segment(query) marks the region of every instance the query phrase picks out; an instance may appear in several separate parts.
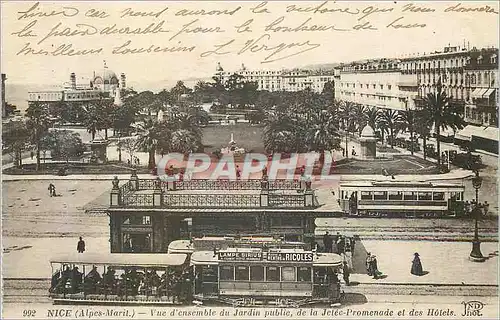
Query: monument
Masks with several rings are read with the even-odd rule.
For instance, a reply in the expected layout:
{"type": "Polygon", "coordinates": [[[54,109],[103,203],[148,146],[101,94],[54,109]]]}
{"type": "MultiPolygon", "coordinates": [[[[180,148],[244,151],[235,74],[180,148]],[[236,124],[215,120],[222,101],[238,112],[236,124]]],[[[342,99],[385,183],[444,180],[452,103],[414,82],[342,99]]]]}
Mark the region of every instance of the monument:
{"type": "Polygon", "coordinates": [[[226,148],[222,148],[221,151],[222,154],[227,154],[240,155],[245,153],[245,149],[243,148],[238,147],[238,146],[234,140],[234,137],[232,132],[231,134],[231,139],[229,142],[227,147],[226,148]]]}
{"type": "Polygon", "coordinates": [[[363,129],[361,133],[361,136],[359,140],[360,142],[360,158],[363,159],[372,159],[376,158],[376,144],[377,138],[376,138],[374,130],[368,125],[366,125],[363,129]]]}

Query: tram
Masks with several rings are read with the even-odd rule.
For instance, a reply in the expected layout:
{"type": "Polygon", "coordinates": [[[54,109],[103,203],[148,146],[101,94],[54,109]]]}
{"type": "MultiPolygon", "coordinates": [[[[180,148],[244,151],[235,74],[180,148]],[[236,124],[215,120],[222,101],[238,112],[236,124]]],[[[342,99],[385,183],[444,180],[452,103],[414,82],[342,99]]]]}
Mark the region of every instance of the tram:
{"type": "Polygon", "coordinates": [[[224,237],[214,237],[206,236],[189,240],[178,240],[171,242],[167,251],[172,254],[180,253],[189,255],[194,277],[194,293],[193,297],[198,304],[215,301],[236,306],[257,306],[296,307],[309,304],[333,304],[342,302],[343,294],[338,277],[342,264],[341,256],[331,253],[319,253],[307,243],[285,241],[280,237],[258,236],[224,237]]]}
{"type": "Polygon", "coordinates": [[[51,285],[49,292],[54,304],[110,304],[114,305],[145,304],[182,304],[187,298],[190,292],[180,292],[184,289],[189,290],[191,286],[182,288],[183,284],[190,281],[189,262],[186,254],[104,254],[94,255],[86,253],[82,254],[64,255],[50,260],[52,272],[51,285]]]}
{"type": "Polygon", "coordinates": [[[338,200],[342,211],[350,216],[401,217],[436,217],[455,216],[463,213],[463,206],[465,186],[461,183],[447,182],[440,182],[376,181],[344,181],[339,184],[338,200]]]}

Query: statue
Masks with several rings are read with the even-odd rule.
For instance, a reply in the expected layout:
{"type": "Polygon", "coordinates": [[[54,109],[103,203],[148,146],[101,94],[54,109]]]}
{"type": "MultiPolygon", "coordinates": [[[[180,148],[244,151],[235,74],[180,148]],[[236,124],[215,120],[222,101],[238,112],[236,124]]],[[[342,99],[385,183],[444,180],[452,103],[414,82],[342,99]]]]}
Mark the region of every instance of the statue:
{"type": "Polygon", "coordinates": [[[119,180],[117,176],[115,176],[112,182],[113,188],[113,189],[117,190],[115,189],[119,189],[119,180]]]}

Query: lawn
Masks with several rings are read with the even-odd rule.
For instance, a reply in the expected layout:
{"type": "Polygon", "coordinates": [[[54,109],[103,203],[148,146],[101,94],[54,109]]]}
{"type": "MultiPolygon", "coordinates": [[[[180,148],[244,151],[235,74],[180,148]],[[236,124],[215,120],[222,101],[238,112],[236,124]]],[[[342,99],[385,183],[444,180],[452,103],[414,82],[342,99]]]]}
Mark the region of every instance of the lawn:
{"type": "Polygon", "coordinates": [[[210,153],[217,149],[220,149],[228,146],[228,144],[231,139],[231,134],[233,134],[234,140],[239,147],[244,148],[248,152],[264,152],[264,145],[262,141],[263,126],[252,125],[245,123],[240,124],[223,126],[219,125],[211,125],[203,128],[203,143],[205,147],[205,152],[210,153]]]}

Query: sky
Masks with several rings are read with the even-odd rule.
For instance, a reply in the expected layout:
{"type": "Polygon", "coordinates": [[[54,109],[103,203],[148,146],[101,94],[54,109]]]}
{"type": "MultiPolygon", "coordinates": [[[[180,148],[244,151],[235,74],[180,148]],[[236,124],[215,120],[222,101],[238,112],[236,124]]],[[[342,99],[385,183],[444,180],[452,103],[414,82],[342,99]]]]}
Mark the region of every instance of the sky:
{"type": "Polygon", "coordinates": [[[219,61],[226,71],[237,70],[243,64],[250,70],[291,68],[314,64],[345,62],[366,58],[395,57],[442,50],[447,44],[473,47],[498,46],[498,4],[494,1],[428,2],[413,2],[413,13],[409,7],[410,2],[353,2],[251,2],[145,2],[138,3],[114,1],[92,2],[11,2],[2,2],[1,41],[1,71],[6,73],[9,83],[56,85],[68,81],[70,72],[75,72],[79,81],[87,83],[94,71],[101,73],[104,59],[109,69],[119,73],[126,73],[128,82],[144,89],[155,84],[173,83],[179,79],[212,77],[219,61]],[[140,48],[159,47],[163,48],[192,47],[191,51],[123,54],[123,45],[129,41],[127,48],[140,48]],[[163,32],[143,34],[120,34],[102,35],[112,28],[144,29],[149,26],[163,32]],[[62,45],[77,50],[95,50],[95,54],[67,56],[54,54],[54,50],[62,45]],[[323,31],[303,31],[307,28],[326,29],[323,31]],[[358,29],[369,25],[377,30],[358,29]],[[218,52],[228,52],[220,55],[213,52],[223,45],[218,52]],[[100,13],[102,17],[89,17],[100,13]],[[402,25],[414,27],[402,29],[402,25]]]}

